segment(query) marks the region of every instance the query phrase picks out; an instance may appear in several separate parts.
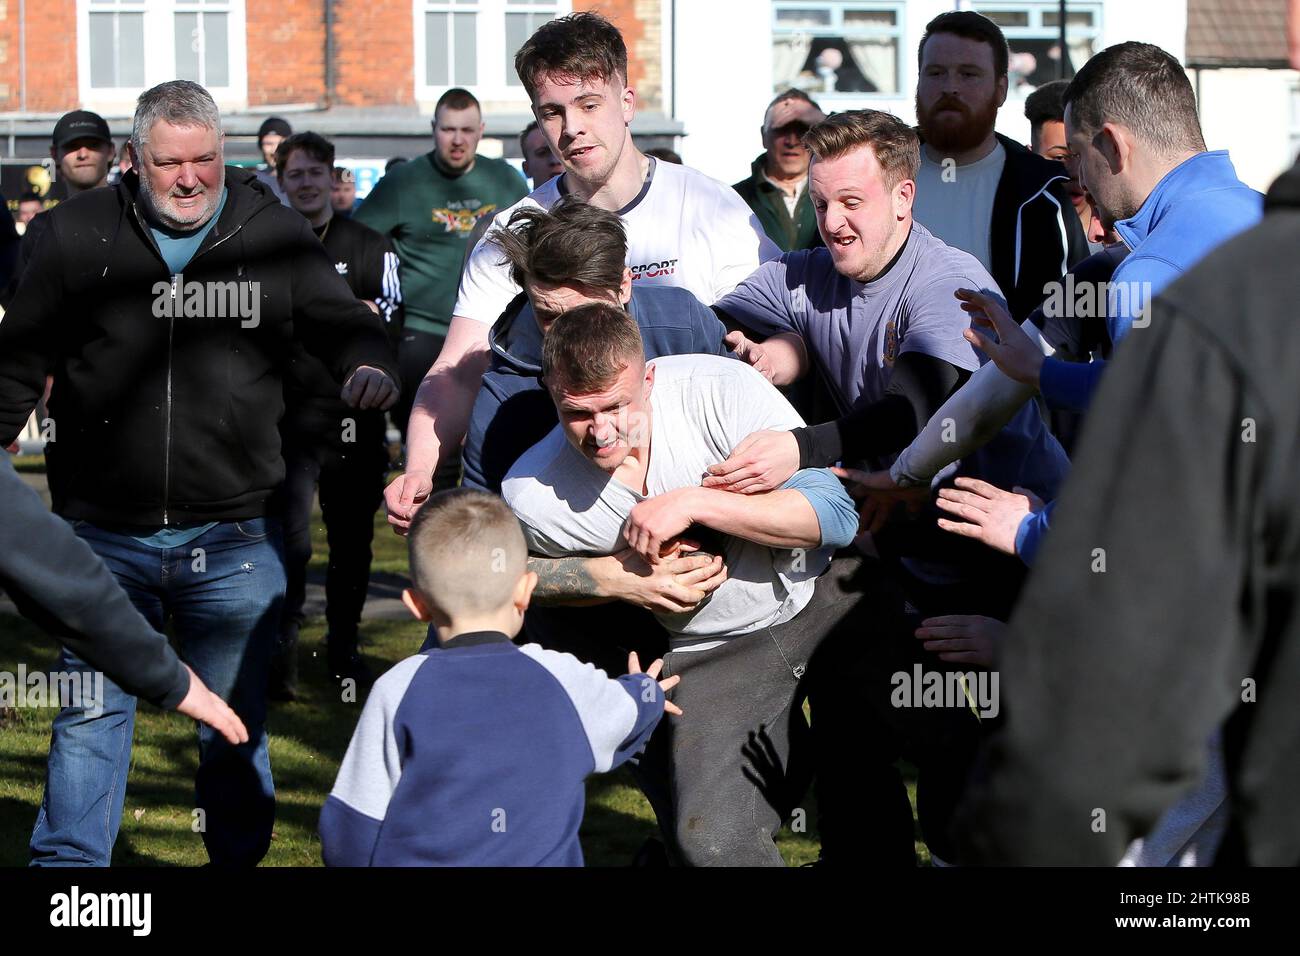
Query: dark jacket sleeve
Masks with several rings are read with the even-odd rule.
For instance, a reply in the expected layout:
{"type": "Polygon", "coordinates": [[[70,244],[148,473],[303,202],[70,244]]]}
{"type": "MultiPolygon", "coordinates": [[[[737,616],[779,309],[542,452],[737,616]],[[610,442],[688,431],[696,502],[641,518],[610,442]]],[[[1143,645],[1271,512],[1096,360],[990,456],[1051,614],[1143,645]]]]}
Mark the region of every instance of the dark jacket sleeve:
{"type": "Polygon", "coordinates": [[[289,251],[294,324],[296,333],[305,348],[322,361],[340,385],[360,366],[367,365],[382,369],[401,387],[396,360],[382,320],[356,298],[342,277],[338,275],[323,246],[313,234],[307,221],[303,218],[301,229],[289,251]]]}
{"type": "Polygon", "coordinates": [[[0,323],[0,447],[7,446],[19,435],[44,391],[45,378],[52,368],[57,354],[56,322],[63,298],[62,264],[56,231],[48,227],[39,238],[24,280],[0,323]]]}
{"type": "Polygon", "coordinates": [[[1097,394],[1069,481],[1001,652],[999,666],[1006,724],[990,744],[953,830],[966,863],[1115,865],[1132,839],[1147,834],[1163,812],[1196,783],[1204,769],[1207,739],[1238,703],[1255,656],[1247,624],[1251,555],[1266,526],[1258,490],[1268,445],[1243,440],[1243,418],[1259,417],[1259,433],[1267,434],[1266,410],[1235,363],[1197,327],[1157,299],[1150,327],[1129,337],[1097,394]]]}
{"type": "Polygon", "coordinates": [[[885,396],[877,401],[853,410],[838,420],[792,430],[800,450],[800,468],[826,467],[840,461],[853,462],[877,458],[900,451],[908,445],[953,392],[969,378],[969,373],[941,359],[919,352],[905,352],[897,358],[885,396]]]}
{"type": "Polygon", "coordinates": [[[27,228],[17,247],[16,260],[9,279],[0,296],[0,308],[9,309],[23,275],[31,260],[34,248],[49,222],[48,212],[41,212],[28,222],[27,228]]]}
{"type": "Polygon", "coordinates": [[[62,519],[50,513],[34,490],[28,487],[14,470],[7,454],[0,463],[0,499],[5,505],[0,527],[0,588],[7,592],[22,614],[53,635],[65,647],[128,691],[164,708],[173,709],[189,691],[190,678],[174,651],[137,611],[108,568],[62,519]]]}

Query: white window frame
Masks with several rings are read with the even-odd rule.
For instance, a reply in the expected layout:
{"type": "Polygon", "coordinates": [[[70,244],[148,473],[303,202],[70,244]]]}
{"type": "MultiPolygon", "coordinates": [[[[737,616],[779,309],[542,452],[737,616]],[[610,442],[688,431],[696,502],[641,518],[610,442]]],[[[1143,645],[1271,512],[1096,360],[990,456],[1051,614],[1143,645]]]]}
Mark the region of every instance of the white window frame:
{"type": "Polygon", "coordinates": [[[228,13],[229,85],[222,87],[206,87],[220,108],[244,108],[247,102],[247,56],[245,0],[226,0],[219,4],[201,3],[196,0],[147,0],[139,4],[102,4],[84,0],[76,0],[76,11],[78,92],[81,104],[87,108],[110,113],[133,113],[137,97],[145,90],[176,77],[174,18],[175,13],[199,12],[228,13]],[[140,87],[91,87],[89,14],[108,11],[144,13],[144,85],[140,87]]]}
{"type": "MultiPolygon", "coordinates": [[[[771,29],[773,41],[778,37],[807,33],[825,33],[843,37],[890,37],[897,41],[895,89],[891,91],[863,92],[815,92],[810,94],[817,102],[838,103],[844,101],[894,100],[907,95],[905,71],[908,59],[905,2],[871,2],[867,0],[774,0],[771,6],[771,29]],[[828,9],[831,13],[831,22],[814,30],[806,28],[793,29],[781,25],[777,18],[778,11],[789,9],[828,9]],[[890,27],[857,27],[846,29],[843,20],[845,11],[890,12],[895,13],[895,24],[890,27]]],[[[772,75],[771,80],[774,96],[776,91],[776,77],[772,75]]]]}
{"type": "Polygon", "coordinates": [[[417,103],[430,109],[444,92],[456,86],[453,72],[449,76],[450,83],[446,85],[427,84],[425,18],[427,12],[476,13],[476,58],[478,74],[474,83],[464,84],[487,107],[488,102],[527,112],[530,102],[522,85],[509,86],[504,72],[506,45],[505,14],[509,12],[550,12],[557,18],[572,13],[572,0],[534,0],[528,3],[508,3],[504,0],[476,0],[472,3],[453,3],[446,0],[412,0],[412,15],[414,50],[414,90],[417,103]]]}
{"type": "MultiPolygon", "coordinates": [[[[989,10],[1028,13],[1028,26],[999,26],[1009,43],[1019,39],[1057,39],[1059,35],[1059,25],[1043,25],[1043,13],[1059,13],[1057,0],[978,0],[973,6],[975,12],[985,13],[989,10]]],[[[1104,5],[1100,0],[1089,2],[1070,1],[1067,13],[1066,37],[1067,47],[1072,40],[1088,38],[1092,40],[1094,54],[1102,49],[1104,5]],[[1068,13],[1088,12],[1093,15],[1092,27],[1072,26],[1068,23],[1068,13]]],[[[1084,65],[1080,62],[1072,64],[1076,72],[1084,65]]]]}

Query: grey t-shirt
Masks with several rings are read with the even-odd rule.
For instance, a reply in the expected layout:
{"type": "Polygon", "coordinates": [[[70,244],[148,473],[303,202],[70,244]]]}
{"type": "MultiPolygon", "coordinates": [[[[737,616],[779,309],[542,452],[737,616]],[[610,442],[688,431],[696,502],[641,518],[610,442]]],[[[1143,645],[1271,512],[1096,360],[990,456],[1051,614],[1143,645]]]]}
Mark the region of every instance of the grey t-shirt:
{"type": "MultiPolygon", "coordinates": [[[[715,305],[733,319],[763,336],[791,331],[801,335],[817,368],[821,371],[842,414],[882,399],[898,355],[918,351],[970,372],[988,359],[961,336],[971,323],[953,293],[960,288],[973,288],[1003,299],[995,281],[973,256],[944,243],[915,221],[903,250],[884,274],[865,284],[837,273],[829,249],[793,251],[765,264],[715,305]]],[[[999,434],[964,461],[957,473],[973,475],[1006,489],[1018,484],[1047,499],[1053,498],[1068,469],[1068,460],[1033,403],[1026,403],[999,434]]]]}
{"type": "MultiPolygon", "coordinates": [[[[735,446],[755,430],[800,428],[804,421],[778,390],[749,365],[718,356],[684,355],[654,359],[655,378],[650,401],[652,437],[645,496],[612,478],[570,445],[559,426],[515,463],[502,484],[502,495],[522,523],[530,551],[543,556],[608,555],[627,547],[621,532],[633,506],[647,498],[678,488],[699,485],[708,466],[725,460],[735,446]]],[[[790,620],[810,602],[817,577],[828,567],[832,549],[782,550],[724,535],[722,545],[729,578],[691,612],[656,614],[678,649],[712,639],[727,638],[790,620]]]]}

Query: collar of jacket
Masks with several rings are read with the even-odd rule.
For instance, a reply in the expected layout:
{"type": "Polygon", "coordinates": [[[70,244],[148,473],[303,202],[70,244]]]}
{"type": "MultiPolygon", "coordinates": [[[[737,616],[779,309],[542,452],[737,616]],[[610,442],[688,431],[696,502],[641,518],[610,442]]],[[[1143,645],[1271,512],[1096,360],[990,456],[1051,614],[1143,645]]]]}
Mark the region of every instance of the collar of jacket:
{"type": "Polygon", "coordinates": [[[779,188],[770,181],[766,175],[765,168],[765,161],[766,153],[762,153],[751,163],[751,178],[756,188],[769,192],[780,193],[779,188]]]}
{"type": "MultiPolygon", "coordinates": [[[[498,367],[498,371],[507,370],[525,376],[540,377],[542,373],[542,336],[525,294],[521,292],[510,304],[489,332],[489,347],[504,368],[498,367]]],[[[638,288],[634,282],[630,299],[624,309],[636,321],[637,311],[638,288]]]]}
{"type": "Polygon", "coordinates": [[[1174,206],[1195,194],[1216,189],[1242,187],[1226,150],[1198,152],[1166,173],[1143,202],[1135,215],[1125,220],[1115,222],[1115,229],[1131,250],[1145,240],[1174,206]]]}
{"type": "MultiPolygon", "coordinates": [[[[251,218],[266,208],[282,205],[266,185],[259,180],[255,170],[225,165],[224,184],[227,190],[226,202],[216,224],[203,242],[196,255],[243,226],[251,218]]],[[[135,211],[135,217],[142,229],[150,224],[145,217],[140,197],[139,173],[133,168],[126,173],[116,187],[124,207],[135,211]]],[[[153,247],[152,235],[146,232],[149,243],[153,247]]]]}

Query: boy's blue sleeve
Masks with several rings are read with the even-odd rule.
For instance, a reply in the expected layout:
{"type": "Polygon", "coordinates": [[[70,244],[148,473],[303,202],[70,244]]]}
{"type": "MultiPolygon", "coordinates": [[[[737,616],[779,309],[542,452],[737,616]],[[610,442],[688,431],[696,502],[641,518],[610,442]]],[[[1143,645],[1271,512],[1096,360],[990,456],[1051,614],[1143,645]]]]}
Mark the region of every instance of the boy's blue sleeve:
{"type": "Polygon", "coordinates": [[[554,677],[570,700],[579,719],[592,755],[592,771],[606,772],[635,756],[644,746],[663,713],[664,695],[655,680],[643,674],[629,674],[613,680],[603,671],[568,654],[544,649],[535,644],[520,646],[520,651],[533,659],[554,677]]]}
{"type": "Polygon", "coordinates": [[[805,496],[817,515],[821,536],[819,547],[841,548],[849,545],[857,534],[859,521],[853,501],[838,479],[829,470],[822,468],[811,468],[797,471],[781,488],[795,490],[805,496]]]}
{"type": "Polygon", "coordinates": [[[638,754],[645,746],[651,734],[663,716],[665,695],[655,679],[643,673],[623,675],[616,680],[625,692],[632,697],[637,709],[635,724],[616,750],[611,767],[616,767],[638,754]]]}
{"type": "Polygon", "coordinates": [[[1017,531],[1015,542],[1016,553],[1027,566],[1033,566],[1043,539],[1050,530],[1051,517],[1055,506],[1055,500],[1048,503],[1041,511],[1027,515],[1023,518],[1017,531]]]}

